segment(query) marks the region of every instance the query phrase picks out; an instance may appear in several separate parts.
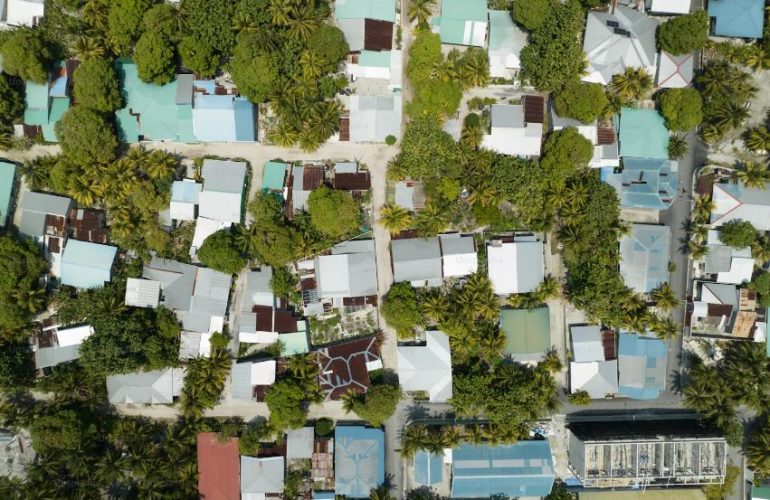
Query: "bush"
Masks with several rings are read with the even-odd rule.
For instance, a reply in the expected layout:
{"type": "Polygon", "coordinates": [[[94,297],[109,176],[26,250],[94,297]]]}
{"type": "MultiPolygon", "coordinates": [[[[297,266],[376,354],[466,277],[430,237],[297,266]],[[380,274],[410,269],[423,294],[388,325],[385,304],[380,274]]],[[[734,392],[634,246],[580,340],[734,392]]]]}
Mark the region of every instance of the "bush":
{"type": "Polygon", "coordinates": [[[358,228],[360,221],[360,207],[348,192],[333,189],[323,186],[312,191],[308,198],[308,210],[313,226],[320,232],[332,237],[341,237],[353,232],[358,228]]]}
{"type": "Polygon", "coordinates": [[[750,222],[739,220],[734,220],[726,223],[721,227],[720,236],[722,243],[734,248],[743,248],[751,245],[756,238],[756,230],[750,222]]]}
{"type": "Polygon", "coordinates": [[[384,384],[371,386],[368,391],[356,399],[353,406],[354,413],[374,427],[379,427],[389,418],[395,413],[398,403],[402,396],[399,386],[387,385],[384,384]]]}
{"type": "Polygon", "coordinates": [[[383,317],[390,326],[397,330],[399,337],[408,337],[412,335],[414,327],[422,323],[423,319],[420,309],[416,292],[409,282],[394,283],[384,298],[381,309],[381,313],[383,317]]]}
{"type": "Polygon", "coordinates": [[[590,404],[591,398],[588,392],[583,390],[581,390],[570,394],[568,399],[571,404],[578,405],[585,405],[590,404]]]}
{"type": "Polygon", "coordinates": [[[20,94],[15,88],[11,87],[4,75],[0,74],[0,122],[11,124],[16,118],[21,116],[24,110],[24,103],[20,94]]]}
{"type": "Polygon", "coordinates": [[[238,40],[230,66],[231,75],[241,93],[254,103],[263,103],[267,97],[276,87],[279,83],[279,72],[274,60],[261,49],[261,42],[255,33],[243,31],[238,35],[238,40]]]}
{"type": "Polygon", "coordinates": [[[703,120],[703,103],[699,92],[692,88],[673,88],[662,91],[658,94],[657,99],[661,114],[665,118],[667,129],[675,131],[686,131],[696,128],[703,120]]]}
{"type": "Polygon", "coordinates": [[[390,146],[394,145],[397,141],[397,139],[396,137],[392,135],[388,135],[385,139],[385,143],[390,146]]]}
{"type": "Polygon", "coordinates": [[[466,128],[477,127],[481,127],[481,121],[480,116],[476,113],[469,113],[464,120],[464,125],[466,128]]]}
{"type": "Polygon", "coordinates": [[[601,116],[608,105],[608,101],[604,87],[602,85],[594,83],[585,83],[577,81],[572,81],[555,94],[554,103],[554,108],[557,114],[562,117],[574,118],[584,123],[590,123],[595,121],[601,116]]]}
{"type": "Polygon", "coordinates": [[[246,264],[246,260],[241,254],[229,229],[223,229],[215,233],[207,238],[198,250],[197,255],[200,261],[206,266],[228,274],[237,274],[246,264]]]}
{"type": "Polygon", "coordinates": [[[541,26],[549,15],[553,6],[551,0],[514,0],[512,7],[512,16],[514,21],[530,31],[535,30],[541,26]]]}
{"type": "Polygon", "coordinates": [[[269,420],[272,427],[277,430],[294,429],[300,428],[304,425],[306,420],[305,391],[298,385],[296,381],[289,379],[282,379],[273,384],[268,391],[265,397],[265,401],[270,411],[270,415],[269,420]]]}
{"type": "Polygon", "coordinates": [[[333,420],[329,418],[321,418],[316,421],[315,426],[315,431],[316,435],[322,437],[330,435],[334,431],[335,424],[333,420]]]}
{"type": "Polygon", "coordinates": [[[587,166],[593,155],[593,146],[590,141],[581,135],[575,127],[569,127],[551,133],[544,145],[541,164],[551,182],[562,182],[580,168],[587,166]]]}
{"type": "Polygon", "coordinates": [[[691,14],[675,17],[671,19],[659,26],[657,34],[658,44],[659,48],[674,55],[680,55],[692,52],[700,49],[704,47],[708,41],[709,18],[707,11],[701,10],[691,14]]]}
{"type": "Polygon", "coordinates": [[[74,163],[89,166],[95,163],[108,163],[114,159],[117,146],[117,139],[112,124],[107,121],[104,116],[92,110],[82,106],[74,106],[67,110],[55,126],[55,131],[64,155],[74,163]]]}
{"type": "Polygon", "coordinates": [[[758,303],[764,307],[770,307],[770,273],[766,272],[754,277],[749,284],[749,289],[755,291],[759,296],[758,303]]]}
{"type": "Polygon", "coordinates": [[[74,90],[74,96],[79,105],[87,107],[99,112],[110,113],[122,107],[122,100],[119,81],[114,65],[105,59],[91,58],[82,62],[75,71],[73,77],[75,83],[74,90]]]}

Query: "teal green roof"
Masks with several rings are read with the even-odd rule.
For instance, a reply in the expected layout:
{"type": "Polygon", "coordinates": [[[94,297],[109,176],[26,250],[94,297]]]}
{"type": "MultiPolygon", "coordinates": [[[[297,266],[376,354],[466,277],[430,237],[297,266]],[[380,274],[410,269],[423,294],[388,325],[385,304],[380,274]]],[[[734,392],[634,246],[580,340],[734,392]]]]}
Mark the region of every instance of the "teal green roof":
{"type": "Polygon", "coordinates": [[[396,14],[396,4],[395,0],[337,0],[335,3],[335,15],[337,19],[372,19],[395,22],[396,14]]]}
{"type": "Polygon", "coordinates": [[[4,162],[0,162],[0,227],[4,228],[7,224],[10,213],[11,199],[14,183],[16,166],[12,163],[4,162]]]}
{"type": "Polygon", "coordinates": [[[24,124],[32,126],[46,125],[48,123],[49,103],[49,91],[48,84],[39,84],[27,81],[26,86],[25,98],[26,106],[24,116],[24,124]]]}
{"type": "Polygon", "coordinates": [[[197,140],[194,133],[193,121],[192,104],[177,105],[177,118],[179,125],[179,141],[189,143],[196,142],[197,140]]]}
{"type": "Polygon", "coordinates": [[[49,122],[41,127],[42,129],[44,140],[50,142],[59,142],[55,132],[55,124],[60,120],[62,116],[70,107],[70,99],[67,97],[54,97],[51,102],[51,108],[49,118],[49,122]]]}
{"type": "Polygon", "coordinates": [[[752,500],[760,499],[763,500],[770,500],[770,487],[752,487],[751,492],[751,496],[752,500]]]}
{"type": "Polygon", "coordinates": [[[456,19],[466,21],[476,21],[487,22],[487,4],[486,0],[442,0],[441,5],[441,14],[442,18],[456,19]]]}
{"type": "Polygon", "coordinates": [[[284,334],[280,334],[279,339],[281,346],[281,356],[288,356],[296,354],[301,354],[309,352],[309,345],[307,331],[301,331],[299,332],[284,334]]]}
{"type": "Polygon", "coordinates": [[[489,10],[489,31],[488,48],[490,51],[503,50],[511,50],[517,55],[527,43],[527,34],[516,26],[513,21],[510,11],[503,11],[489,10]]]}
{"type": "Polygon", "coordinates": [[[390,57],[391,55],[390,51],[369,51],[365,50],[360,52],[359,61],[359,66],[365,66],[389,68],[390,66],[390,57]]]}
{"type": "Polygon", "coordinates": [[[506,334],[506,345],[504,351],[509,354],[513,355],[514,359],[520,356],[522,361],[529,361],[530,357],[534,359],[549,351],[551,347],[550,334],[550,316],[548,307],[542,307],[533,310],[523,309],[505,309],[501,311],[500,329],[506,334]]]}
{"type": "Polygon", "coordinates": [[[264,164],[262,188],[264,190],[272,191],[283,190],[284,182],[287,166],[285,163],[279,162],[269,161],[264,164]]]}
{"type": "Polygon", "coordinates": [[[468,45],[483,46],[487,28],[488,17],[487,4],[486,0],[442,0],[440,19],[435,22],[439,29],[440,36],[442,43],[461,45],[468,45]]]}
{"type": "Polygon", "coordinates": [[[653,110],[626,108],[621,108],[619,124],[619,137],[620,157],[627,157],[668,159],[668,150],[669,134],[662,117],[657,111],[653,110]]]}
{"type": "Polygon", "coordinates": [[[179,106],[176,102],[177,96],[177,80],[164,85],[147,84],[139,79],[136,65],[129,60],[122,59],[116,62],[118,73],[121,77],[126,104],[125,108],[117,112],[117,122],[120,140],[127,142],[136,142],[141,135],[145,140],[167,140],[185,142],[195,142],[190,139],[192,125],[191,111],[189,119],[185,117],[185,111],[180,118],[179,106]]]}

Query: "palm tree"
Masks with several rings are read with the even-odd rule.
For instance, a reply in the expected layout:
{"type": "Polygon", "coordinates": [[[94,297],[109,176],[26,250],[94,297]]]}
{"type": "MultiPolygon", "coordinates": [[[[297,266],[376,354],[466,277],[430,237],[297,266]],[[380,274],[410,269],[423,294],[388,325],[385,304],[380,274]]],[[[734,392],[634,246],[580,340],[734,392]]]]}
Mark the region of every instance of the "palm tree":
{"type": "Polygon", "coordinates": [[[78,60],[82,61],[93,58],[100,58],[105,56],[106,50],[102,41],[94,36],[81,36],[74,41],[71,49],[73,54],[78,60]]]}
{"type": "Polygon", "coordinates": [[[719,142],[724,139],[725,132],[724,128],[720,127],[715,124],[707,123],[701,127],[700,132],[701,137],[703,141],[709,144],[713,144],[719,142]]]}
{"type": "Polygon", "coordinates": [[[93,206],[97,198],[93,184],[83,175],[70,178],[68,189],[70,196],[81,206],[90,207],[88,206],[93,206]]]}
{"type": "Polygon", "coordinates": [[[711,212],[716,209],[716,205],[707,194],[702,196],[697,196],[694,201],[694,205],[693,212],[694,218],[699,221],[708,222],[711,212]]]}
{"type": "Polygon", "coordinates": [[[757,267],[762,267],[770,261],[770,239],[766,234],[762,234],[757,236],[757,237],[751,245],[751,253],[757,267]]]}
{"type": "Polygon", "coordinates": [[[178,162],[174,155],[161,150],[153,150],[146,157],[143,167],[149,177],[154,180],[169,179],[174,177],[178,166],[178,162]]]}
{"type": "Polygon", "coordinates": [[[460,78],[466,90],[475,87],[485,87],[489,81],[490,77],[489,72],[489,63],[486,51],[480,48],[474,47],[470,47],[466,52],[463,65],[460,71],[460,78]]]}
{"type": "Polygon", "coordinates": [[[445,213],[435,204],[431,202],[428,202],[423,209],[419,212],[415,218],[415,225],[417,229],[423,237],[432,237],[444,230],[448,223],[445,213]]]}
{"type": "Polygon", "coordinates": [[[744,135],[744,139],[746,146],[750,151],[755,152],[763,153],[770,150],[770,131],[764,126],[760,126],[748,130],[744,135]]]}
{"type": "Polygon", "coordinates": [[[390,493],[391,488],[388,484],[384,483],[379,485],[375,488],[371,489],[369,496],[370,500],[396,500],[390,493]]]}
{"type": "Polygon", "coordinates": [[[581,222],[584,217],[584,214],[581,208],[574,204],[569,204],[559,209],[559,217],[562,223],[566,226],[577,226],[581,222]]]}
{"type": "Polygon", "coordinates": [[[293,10],[293,0],[271,0],[267,10],[269,15],[270,15],[272,24],[279,26],[284,26],[288,25],[290,16],[293,10]]]}
{"type": "Polygon", "coordinates": [[[741,127],[743,123],[749,116],[749,112],[746,106],[733,101],[729,101],[715,110],[714,116],[716,126],[728,129],[732,129],[741,127]]]}
{"type": "Polygon", "coordinates": [[[407,9],[407,16],[409,21],[412,22],[417,21],[418,26],[422,27],[427,26],[427,22],[432,13],[434,7],[436,3],[436,0],[410,0],[407,9]]]}
{"type": "Polygon", "coordinates": [[[318,103],[313,107],[310,115],[311,127],[314,128],[320,137],[327,138],[334,134],[339,128],[340,116],[342,112],[341,104],[337,100],[318,103]]]}
{"type": "Polygon", "coordinates": [[[357,391],[350,389],[342,395],[340,399],[342,403],[343,410],[347,413],[353,412],[359,403],[360,399],[360,395],[357,391]]]}
{"type": "Polygon", "coordinates": [[[388,161],[387,166],[387,179],[394,181],[401,181],[405,179],[408,174],[408,170],[403,161],[399,161],[399,156],[388,161]]]}
{"type": "Polygon", "coordinates": [[[726,61],[714,61],[705,66],[702,73],[696,78],[696,82],[705,98],[711,98],[718,94],[726,91],[732,79],[735,72],[726,61]]]}
{"type": "Polygon", "coordinates": [[[684,158],[688,151],[688,144],[685,136],[675,134],[671,134],[668,147],[668,154],[670,159],[678,160],[684,158]]]}
{"type": "Polygon", "coordinates": [[[549,275],[544,278],[543,282],[539,284],[533,294],[537,296],[541,302],[545,302],[548,300],[559,297],[561,292],[561,285],[559,281],[551,275],[549,275]]]}
{"type": "Polygon", "coordinates": [[[447,60],[440,61],[434,64],[431,70],[431,77],[442,82],[447,82],[455,80],[458,76],[458,72],[454,61],[450,59],[445,59],[447,60]]]}
{"type": "Polygon", "coordinates": [[[442,439],[444,448],[457,448],[462,441],[463,435],[463,429],[456,425],[447,425],[442,428],[442,439]]]}
{"type": "Polygon", "coordinates": [[[770,178],[770,172],[766,166],[756,162],[750,161],[743,164],[743,167],[735,172],[736,178],[744,184],[747,188],[764,190],[766,188],[766,184],[770,178]]]}
{"type": "Polygon", "coordinates": [[[464,434],[467,441],[472,444],[480,444],[484,442],[486,435],[485,431],[483,426],[478,424],[473,424],[469,425],[464,425],[464,434]]]}
{"type": "Polygon", "coordinates": [[[304,50],[300,55],[299,61],[304,77],[309,80],[317,80],[323,73],[322,61],[312,50],[304,50]]]}
{"type": "Polygon", "coordinates": [[[319,23],[311,9],[305,8],[304,7],[295,11],[293,16],[290,16],[287,21],[288,31],[291,36],[301,41],[305,41],[309,39],[315,29],[318,27],[319,23]]]}
{"type": "Polygon", "coordinates": [[[411,227],[412,223],[412,217],[409,211],[403,207],[395,204],[386,204],[380,210],[380,217],[378,222],[391,234],[397,234],[411,227]]]}
{"type": "Polygon", "coordinates": [[[565,193],[567,202],[576,207],[583,207],[587,203],[589,194],[588,187],[584,182],[575,182],[567,187],[565,193]]]}
{"type": "Polygon", "coordinates": [[[653,85],[652,79],[645,69],[641,68],[627,67],[624,73],[613,75],[610,87],[612,91],[626,101],[643,100],[651,90],[653,85]]]}
{"type": "Polygon", "coordinates": [[[479,342],[479,346],[482,358],[491,364],[500,359],[501,355],[507,340],[505,334],[502,330],[495,328],[489,328],[479,342]]]}
{"type": "Polygon", "coordinates": [[[449,304],[446,295],[439,292],[430,292],[422,302],[421,305],[423,313],[427,318],[436,323],[439,323],[443,321],[449,309],[449,304]]]}
{"type": "Polygon", "coordinates": [[[103,31],[106,29],[108,20],[109,0],[89,0],[84,6],[82,10],[82,19],[93,28],[103,31]]]}
{"type": "Polygon", "coordinates": [[[300,130],[298,142],[301,149],[306,152],[312,152],[317,150],[320,146],[322,142],[318,135],[317,131],[310,129],[306,129],[301,131],[300,130]]]}
{"type": "Polygon", "coordinates": [[[687,249],[691,257],[694,261],[698,261],[702,259],[707,255],[709,251],[708,246],[700,242],[694,241],[692,240],[687,242],[687,249]]]}
{"type": "Polygon", "coordinates": [[[656,316],[653,321],[651,328],[659,339],[664,340],[668,340],[675,339],[679,334],[681,330],[681,325],[680,325],[668,317],[663,318],[656,316]]]}
{"type": "Polygon", "coordinates": [[[296,144],[299,138],[299,134],[296,129],[282,122],[274,130],[268,134],[268,139],[272,142],[280,147],[288,148],[296,144]]]}
{"type": "Polygon", "coordinates": [[[254,18],[254,17],[246,13],[239,11],[234,16],[232,22],[233,26],[233,30],[237,33],[245,31],[246,32],[257,32],[259,29],[259,25],[254,18]]]}
{"type": "Polygon", "coordinates": [[[559,184],[559,185],[551,187],[546,194],[546,203],[551,207],[557,209],[564,207],[567,203],[569,195],[566,188],[563,184],[559,184]]]}
{"type": "Polygon", "coordinates": [[[667,282],[663,282],[659,287],[652,291],[651,296],[657,307],[666,311],[676,308],[680,302],[673,290],[667,282]]]}
{"type": "Polygon", "coordinates": [[[423,449],[427,446],[427,440],[428,436],[427,429],[424,425],[416,424],[411,424],[403,428],[400,433],[401,448],[400,451],[401,455],[407,458],[413,457],[416,452],[423,449]]]}
{"type": "Polygon", "coordinates": [[[753,469],[755,473],[765,475],[770,474],[770,429],[769,431],[766,422],[760,430],[753,432],[748,441],[747,450],[747,456],[749,467],[753,469]]]}

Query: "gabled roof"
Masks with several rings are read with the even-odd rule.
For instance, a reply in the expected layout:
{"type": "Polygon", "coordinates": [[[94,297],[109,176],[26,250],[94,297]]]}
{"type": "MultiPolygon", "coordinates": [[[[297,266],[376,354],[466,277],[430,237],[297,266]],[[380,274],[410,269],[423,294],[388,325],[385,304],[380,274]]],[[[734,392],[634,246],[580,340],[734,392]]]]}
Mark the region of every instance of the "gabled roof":
{"type": "Polygon", "coordinates": [[[618,386],[618,363],[616,359],[609,361],[575,362],[570,362],[570,378],[571,392],[587,391],[592,399],[600,399],[604,398],[609,394],[617,394],[619,389],[618,386]]]}
{"type": "Polygon", "coordinates": [[[440,26],[440,35],[442,43],[461,45],[470,45],[484,47],[488,20],[487,11],[487,2],[483,0],[442,0],[441,5],[441,17],[434,21],[440,26]]]}
{"type": "Polygon", "coordinates": [[[670,241],[670,228],[666,226],[639,224],[632,224],[630,235],[624,235],[620,240],[620,272],[626,284],[633,290],[640,293],[646,293],[650,292],[668,280],[668,269],[670,241]]]}
{"type": "Polygon", "coordinates": [[[24,123],[33,126],[48,125],[50,100],[48,91],[49,91],[48,83],[40,84],[28,81],[25,90],[25,100],[24,123]]]}
{"type": "Polygon", "coordinates": [[[544,358],[545,354],[551,349],[550,326],[550,315],[548,307],[542,307],[530,310],[526,309],[502,309],[500,317],[500,330],[506,335],[506,344],[503,351],[511,356],[514,360],[523,363],[537,362],[544,358]]]}
{"type": "Polygon", "coordinates": [[[240,477],[239,447],[237,438],[230,438],[224,441],[218,433],[208,432],[197,434],[198,490],[201,499],[240,500],[239,475],[240,477]]]}
{"type": "Polygon", "coordinates": [[[491,131],[489,135],[484,135],[482,146],[502,154],[524,156],[540,156],[543,128],[542,123],[525,123],[525,109],[523,105],[503,104],[496,104],[491,106],[491,131]]]}
{"type": "Polygon", "coordinates": [[[11,199],[15,182],[16,167],[13,163],[5,162],[0,162],[0,228],[4,228],[8,222],[11,208],[11,199]]]}
{"type": "Polygon", "coordinates": [[[461,235],[458,233],[439,234],[441,246],[443,273],[444,278],[466,276],[476,273],[478,269],[478,257],[475,248],[474,236],[470,235],[461,235]]]}
{"type": "Polygon", "coordinates": [[[708,0],[708,12],[710,17],[715,20],[713,33],[718,36],[748,38],[760,39],[763,34],[765,0],[708,0]]]}
{"type": "Polygon", "coordinates": [[[319,296],[323,298],[343,297],[357,297],[377,295],[377,274],[374,250],[364,252],[327,255],[317,257],[315,263],[317,288],[319,296]]]}
{"type": "Polygon", "coordinates": [[[311,459],[313,454],[313,450],[315,435],[315,431],[313,427],[303,427],[299,429],[292,429],[287,431],[286,444],[287,444],[286,453],[287,460],[300,459],[311,459]]]}
{"type": "Polygon", "coordinates": [[[110,281],[112,276],[112,268],[117,252],[117,247],[81,241],[70,239],[64,250],[61,263],[61,283],[79,288],[94,288],[103,287],[105,283],[110,281]]]}
{"type": "Polygon", "coordinates": [[[512,78],[511,70],[516,70],[520,68],[520,52],[527,44],[527,33],[513,23],[510,11],[489,10],[489,32],[488,53],[491,77],[512,78]]]}
{"type": "Polygon", "coordinates": [[[326,394],[326,400],[339,400],[347,391],[352,390],[363,392],[367,390],[371,383],[369,375],[369,370],[381,368],[382,364],[376,338],[371,336],[344,342],[318,349],[318,361],[320,369],[319,383],[321,388],[326,394]]]}
{"type": "Polygon", "coordinates": [[[253,400],[253,386],[260,386],[271,385],[275,382],[276,376],[276,360],[271,359],[257,362],[242,362],[233,364],[231,368],[231,375],[232,393],[234,398],[249,401],[253,400]]]}
{"type": "Polygon", "coordinates": [[[251,271],[246,274],[246,285],[243,297],[242,306],[242,312],[251,312],[254,305],[263,306],[274,306],[275,300],[270,284],[273,274],[272,268],[266,266],[257,271],[251,271]]]}
{"type": "Polygon", "coordinates": [[[520,441],[512,445],[473,445],[464,443],[453,450],[451,498],[487,498],[499,495],[506,497],[542,497],[548,495],[551,491],[555,477],[554,465],[549,443],[545,440],[538,441],[520,441]]]}
{"type": "Polygon", "coordinates": [[[163,295],[162,305],[173,310],[189,310],[191,297],[193,293],[198,267],[163,258],[153,257],[150,263],[144,266],[142,276],[146,279],[159,281],[163,295]]]}
{"type": "Polygon", "coordinates": [[[539,241],[517,241],[513,242],[491,242],[487,244],[488,266],[488,272],[495,294],[504,295],[514,293],[528,293],[535,289],[544,279],[544,267],[543,244],[539,241]]]}
{"type": "Polygon", "coordinates": [[[668,159],[668,150],[669,134],[662,116],[655,110],[624,108],[621,109],[618,131],[619,137],[620,157],[626,157],[668,159]]]}
{"type": "Polygon", "coordinates": [[[247,165],[243,162],[215,160],[205,159],[202,170],[203,188],[199,196],[199,216],[225,223],[237,223],[241,221],[242,199],[247,165]]]}
{"type": "Polygon", "coordinates": [[[383,142],[388,135],[400,136],[402,116],[402,94],[390,94],[377,96],[365,95],[352,95],[349,100],[350,122],[350,142],[383,142]]]}
{"type": "Polygon", "coordinates": [[[437,237],[430,238],[416,238],[393,240],[391,244],[392,262],[395,282],[405,281],[414,282],[428,281],[432,282],[442,280],[442,270],[441,249],[437,237]]]}
{"type": "MultiPolygon", "coordinates": [[[[727,183],[715,183],[712,188],[712,200],[716,206],[711,215],[712,226],[717,227],[734,220],[744,220],[749,222],[757,229],[761,231],[770,231],[770,197],[765,189],[747,188],[740,180],[737,184],[727,183]]],[[[770,182],[764,186],[770,188],[770,182]]]]}
{"type": "Polygon", "coordinates": [[[608,12],[588,11],[583,47],[588,59],[587,75],[583,80],[607,85],[611,81],[612,75],[623,73],[627,67],[638,67],[645,68],[654,76],[656,63],[656,32],[659,22],[639,11],[622,6],[616,6],[613,14],[608,12]]]}
{"type": "Polygon", "coordinates": [[[231,95],[214,95],[198,94],[195,98],[195,102],[192,112],[193,127],[196,140],[204,142],[252,142],[256,140],[255,117],[255,109],[252,103],[244,98],[231,95]]]}
{"type": "Polygon", "coordinates": [[[251,498],[250,495],[257,494],[278,494],[283,492],[284,486],[284,456],[264,458],[257,458],[245,456],[241,456],[241,494],[243,498],[251,498]]]}
{"type": "Polygon", "coordinates": [[[643,208],[659,210],[665,210],[671,206],[677,194],[678,184],[678,163],[667,159],[640,158],[624,157],[623,162],[623,170],[619,173],[609,173],[604,176],[604,180],[615,188],[619,196],[621,207],[626,208],[643,208]]]}
{"type": "Polygon", "coordinates": [[[19,230],[21,234],[30,237],[38,237],[45,234],[45,216],[49,214],[67,218],[73,201],[69,198],[42,193],[23,191],[19,208],[21,212],[21,220],[19,230]]]}
{"type": "Polygon", "coordinates": [[[424,391],[428,393],[430,402],[447,402],[452,395],[452,369],[449,339],[447,335],[439,331],[429,331],[425,333],[426,339],[426,346],[398,346],[398,373],[401,386],[408,391],[424,391]]]}
{"type": "Polygon", "coordinates": [[[664,51],[661,51],[656,79],[656,86],[659,88],[681,88],[686,87],[691,83],[694,73],[694,53],[686,54],[675,56],[664,51]]]}
{"type": "Polygon", "coordinates": [[[335,491],[336,495],[344,495],[350,498],[367,498],[371,489],[375,488],[385,481],[385,451],[384,434],[382,430],[355,426],[336,426],[335,431],[334,448],[335,491]]]}
{"type": "Polygon", "coordinates": [[[182,331],[180,334],[179,359],[186,360],[202,357],[210,357],[211,353],[211,333],[206,333],[186,331],[182,331]]]}
{"type": "Polygon", "coordinates": [[[335,3],[335,16],[337,20],[344,19],[374,19],[392,22],[395,22],[396,16],[396,4],[395,0],[337,0],[335,3]]]}
{"type": "Polygon", "coordinates": [[[420,450],[415,453],[413,460],[414,464],[414,482],[420,485],[432,486],[441,483],[443,479],[443,455],[438,455],[424,450],[420,450]]]}
{"type": "Polygon", "coordinates": [[[570,331],[572,346],[572,356],[575,362],[584,362],[603,361],[605,360],[601,329],[598,325],[590,325],[578,326],[574,325],[570,327],[570,331]]]}
{"type": "Polygon", "coordinates": [[[633,399],[656,399],[661,391],[665,390],[668,344],[664,341],[653,338],[648,338],[626,333],[620,333],[619,338],[618,367],[619,371],[619,393],[633,399]]]}
{"type": "Polygon", "coordinates": [[[151,280],[128,278],[126,285],[125,302],[127,306],[150,308],[158,307],[160,295],[160,282],[151,280]]]}
{"type": "Polygon", "coordinates": [[[108,396],[110,403],[136,403],[159,404],[173,404],[173,398],[181,393],[183,382],[183,370],[176,368],[167,368],[167,369],[108,376],[106,380],[108,396]]]}

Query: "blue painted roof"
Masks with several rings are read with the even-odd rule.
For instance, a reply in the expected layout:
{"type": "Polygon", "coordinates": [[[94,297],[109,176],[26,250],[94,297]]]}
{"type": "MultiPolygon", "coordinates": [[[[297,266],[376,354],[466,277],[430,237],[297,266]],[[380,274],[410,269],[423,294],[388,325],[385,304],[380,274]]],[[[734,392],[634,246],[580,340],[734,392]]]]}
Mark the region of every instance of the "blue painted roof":
{"type": "Polygon", "coordinates": [[[714,34],[719,36],[761,39],[763,34],[765,0],[708,0],[708,12],[710,17],[715,18],[714,34]]]}
{"type": "Polygon", "coordinates": [[[195,130],[195,135],[198,140],[204,142],[222,142],[255,141],[254,107],[248,100],[230,95],[197,95],[193,110],[193,122],[195,130]]]}
{"type": "Polygon", "coordinates": [[[385,478],[384,463],[385,443],[383,430],[356,426],[337,426],[335,430],[335,451],[334,455],[335,469],[335,493],[354,498],[368,498],[370,490],[383,483],[385,478]]]}
{"type": "Polygon", "coordinates": [[[110,282],[112,275],[112,267],[117,251],[117,247],[69,239],[64,250],[61,263],[61,283],[79,288],[94,288],[103,287],[105,282],[110,282]]]}
{"type": "Polygon", "coordinates": [[[414,478],[415,482],[421,485],[432,485],[440,483],[443,479],[443,457],[420,449],[414,456],[414,478]]]}
{"type": "Polygon", "coordinates": [[[658,210],[664,210],[670,207],[677,194],[678,184],[678,169],[671,170],[677,164],[667,159],[623,157],[623,172],[606,175],[603,179],[617,190],[622,208],[646,208],[658,210]]]}
{"type": "Polygon", "coordinates": [[[316,491],[314,491],[312,495],[313,500],[335,500],[336,497],[334,492],[316,491]]]}
{"type": "Polygon", "coordinates": [[[646,400],[657,399],[659,393],[665,389],[668,345],[665,341],[628,333],[620,333],[619,337],[618,358],[619,382],[619,393],[629,398],[646,400]]]}
{"type": "Polygon", "coordinates": [[[262,187],[263,191],[277,191],[283,189],[287,168],[287,164],[282,162],[270,161],[264,163],[262,187]]]}
{"type": "Polygon", "coordinates": [[[244,98],[240,97],[236,97],[233,104],[234,108],[234,116],[236,136],[236,141],[256,141],[255,123],[255,119],[254,115],[255,109],[251,102],[244,98]]]}
{"type": "Polygon", "coordinates": [[[216,84],[215,80],[194,80],[193,87],[204,89],[207,94],[215,94],[216,84]]]}
{"type": "Polygon", "coordinates": [[[549,442],[544,441],[522,441],[512,445],[491,446],[463,444],[453,452],[451,498],[486,498],[498,495],[509,497],[539,497],[548,495],[551,491],[555,477],[554,467],[549,442]]]}

